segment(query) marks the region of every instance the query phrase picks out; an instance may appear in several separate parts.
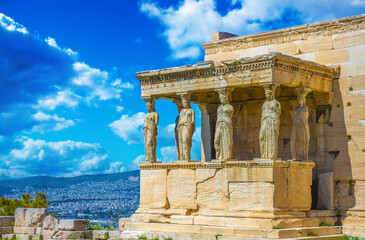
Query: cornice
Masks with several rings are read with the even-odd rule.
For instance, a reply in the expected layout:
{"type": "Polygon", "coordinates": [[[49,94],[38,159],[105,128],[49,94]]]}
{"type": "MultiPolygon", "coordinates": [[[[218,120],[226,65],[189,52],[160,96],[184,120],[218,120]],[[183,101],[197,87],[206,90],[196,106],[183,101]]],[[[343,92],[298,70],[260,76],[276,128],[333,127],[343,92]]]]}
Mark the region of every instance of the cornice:
{"type": "Polygon", "coordinates": [[[254,160],[250,161],[232,161],[219,163],[211,162],[204,162],[206,163],[198,162],[184,162],[162,163],[149,163],[143,162],[139,163],[140,170],[148,170],[169,169],[167,170],[174,169],[209,169],[232,168],[272,168],[277,167],[286,168],[290,167],[303,168],[313,168],[315,164],[311,161],[307,162],[297,161],[276,161],[260,162],[256,162],[254,160]]]}
{"type": "Polygon", "coordinates": [[[312,62],[303,60],[276,52],[272,52],[270,53],[253,57],[248,57],[237,59],[227,60],[220,62],[207,61],[191,65],[187,65],[179,67],[170,68],[140,72],[135,74],[141,85],[146,85],[158,83],[168,83],[200,78],[209,77],[217,77],[247,70],[256,70],[274,68],[286,71],[298,72],[318,76],[332,80],[337,71],[333,68],[329,67],[312,62]]]}
{"type": "Polygon", "coordinates": [[[365,14],[347,17],[330,21],[325,21],[311,24],[307,24],[283,29],[259,33],[257,34],[234,37],[221,40],[204,43],[202,45],[207,55],[215,54],[219,51],[225,52],[262,46],[274,44],[286,43],[301,40],[305,40],[313,36],[331,36],[337,34],[355,31],[364,30],[365,28],[365,14]]]}

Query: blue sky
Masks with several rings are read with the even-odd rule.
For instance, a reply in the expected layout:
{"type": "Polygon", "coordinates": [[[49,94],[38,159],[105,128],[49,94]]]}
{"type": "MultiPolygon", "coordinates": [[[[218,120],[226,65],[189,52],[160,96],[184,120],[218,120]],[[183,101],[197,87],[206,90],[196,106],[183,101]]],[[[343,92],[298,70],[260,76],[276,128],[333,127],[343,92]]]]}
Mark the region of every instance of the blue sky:
{"type": "MultiPolygon", "coordinates": [[[[144,160],[143,134],[141,129],[146,111],[144,102],[140,98],[140,87],[134,73],[140,71],[188,64],[203,60],[203,52],[199,43],[209,41],[211,32],[218,30],[241,35],[254,33],[302,24],[365,13],[365,0],[309,0],[305,1],[283,0],[218,0],[150,1],[52,0],[0,0],[0,179],[17,178],[36,175],[67,176],[102,173],[112,173],[137,169],[137,163],[144,160]]],[[[178,111],[170,101],[157,100],[156,108],[160,116],[157,156],[159,160],[168,162],[176,158],[173,133],[173,124],[178,111]]],[[[198,123],[192,151],[192,159],[200,159],[200,126],[198,123]]],[[[200,117],[198,108],[194,105],[198,121],[200,117]]]]}

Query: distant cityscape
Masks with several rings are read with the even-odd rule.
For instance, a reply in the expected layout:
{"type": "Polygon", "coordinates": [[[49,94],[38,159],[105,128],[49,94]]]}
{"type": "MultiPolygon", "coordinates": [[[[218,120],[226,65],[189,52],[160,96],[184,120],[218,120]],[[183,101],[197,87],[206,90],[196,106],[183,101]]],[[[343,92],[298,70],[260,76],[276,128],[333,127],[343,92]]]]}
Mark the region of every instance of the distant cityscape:
{"type": "Polygon", "coordinates": [[[21,197],[22,193],[28,193],[33,196],[38,192],[44,192],[51,203],[48,209],[48,213],[54,212],[58,218],[80,218],[96,220],[101,225],[117,227],[118,219],[122,217],[130,217],[139,206],[139,176],[130,176],[126,179],[121,179],[113,181],[95,181],[89,176],[89,180],[73,184],[68,184],[68,186],[60,187],[29,186],[12,188],[4,197],[12,199],[21,197]]]}

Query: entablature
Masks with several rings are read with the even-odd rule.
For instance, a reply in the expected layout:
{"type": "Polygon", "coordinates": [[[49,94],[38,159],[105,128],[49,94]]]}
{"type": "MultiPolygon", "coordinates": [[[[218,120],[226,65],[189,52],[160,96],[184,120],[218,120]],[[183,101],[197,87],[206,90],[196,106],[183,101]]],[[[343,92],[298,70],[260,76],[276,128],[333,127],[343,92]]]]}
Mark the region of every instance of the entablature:
{"type": "Polygon", "coordinates": [[[183,92],[210,91],[219,88],[226,87],[239,88],[252,87],[269,84],[279,86],[297,87],[301,86],[309,88],[314,92],[326,93],[331,92],[332,86],[332,80],[339,70],[334,68],[275,52],[272,52],[267,54],[237,59],[227,60],[219,62],[207,61],[185,66],[135,73],[141,85],[142,97],[154,96],[155,97],[168,98],[168,96],[183,92]]]}

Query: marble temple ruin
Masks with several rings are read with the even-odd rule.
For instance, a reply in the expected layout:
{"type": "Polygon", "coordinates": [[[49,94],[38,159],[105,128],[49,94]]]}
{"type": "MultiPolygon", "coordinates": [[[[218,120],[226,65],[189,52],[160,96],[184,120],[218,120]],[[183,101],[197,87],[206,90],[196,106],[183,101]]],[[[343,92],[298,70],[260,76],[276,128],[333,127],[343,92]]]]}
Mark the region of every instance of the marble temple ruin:
{"type": "Polygon", "coordinates": [[[141,96],[145,101],[149,112],[146,116],[144,127],[146,161],[140,163],[141,175],[140,207],[125,225],[125,233],[139,232],[173,234],[178,239],[224,239],[253,237],[258,238],[289,238],[317,236],[328,237],[322,239],[335,239],[343,234],[365,236],[365,36],[365,14],[336,20],[311,24],[245,36],[237,36],[227,33],[213,32],[211,42],[201,44],[205,51],[204,61],[189,65],[135,73],[141,85],[141,96]],[[168,164],[156,161],[156,152],[159,115],[153,104],[160,99],[170,100],[176,104],[179,114],[176,120],[175,133],[177,160],[168,164]],[[191,103],[198,104],[201,117],[201,159],[191,159],[190,154],[196,119],[191,103]]]}

